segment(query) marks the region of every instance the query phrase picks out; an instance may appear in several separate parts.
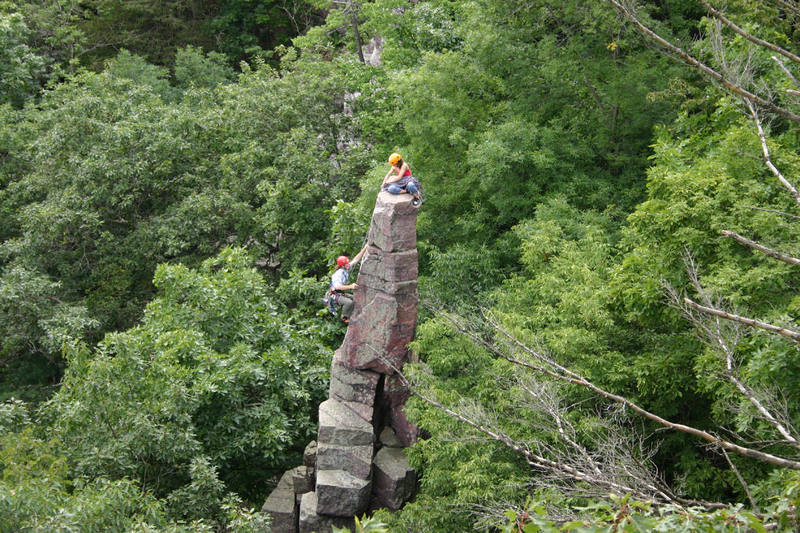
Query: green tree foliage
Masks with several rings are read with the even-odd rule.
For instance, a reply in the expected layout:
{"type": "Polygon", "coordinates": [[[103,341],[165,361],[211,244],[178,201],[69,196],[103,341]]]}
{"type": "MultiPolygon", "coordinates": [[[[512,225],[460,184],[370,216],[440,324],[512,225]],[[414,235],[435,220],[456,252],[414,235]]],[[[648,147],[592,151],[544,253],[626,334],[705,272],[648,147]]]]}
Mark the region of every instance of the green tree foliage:
{"type": "MultiPolygon", "coordinates": [[[[511,439],[565,454],[562,432],[531,406],[529,387],[542,384],[566,411],[561,421],[579,445],[601,457],[621,435],[650,435],[655,426],[615,412],[584,388],[529,381],[521,370],[488,348],[503,338],[489,320],[595,383],[671,420],[714,431],[724,427],[779,454],[787,452],[776,429],[734,385],[724,359],[667,298],[667,284],[681,297],[713,296],[722,308],[793,329],[798,305],[793,269],[721,235],[734,231],[779,251],[798,257],[794,201],[763,163],[761,143],[746,105],[643,43],[609,3],[485,0],[428,0],[84,2],[51,0],[0,3],[0,169],[0,399],[22,397],[35,403],[55,394],[32,418],[16,400],[0,407],[0,431],[11,435],[0,448],[0,529],[160,529],[259,528],[239,498],[257,502],[266,478],[293,462],[299,449],[313,433],[315,404],[323,397],[326,353],[342,334],[316,315],[332,258],[359,250],[389,152],[400,151],[423,184],[427,199],[419,215],[420,289],[427,303],[414,346],[429,370],[413,370],[423,394],[488,420],[511,439]],[[385,38],[381,67],[363,65],[356,47],[375,37],[385,38]],[[447,308],[463,314],[484,346],[453,331],[447,308]],[[237,73],[229,66],[245,57],[256,58],[237,73]],[[687,256],[693,257],[698,282],[686,273],[687,256]],[[64,382],[47,394],[35,384],[55,383],[64,382]],[[298,34],[291,47],[270,48],[298,34]],[[324,14],[325,25],[304,31],[324,14]]],[[[732,523],[759,529],[768,519],[789,530],[797,497],[797,477],[741,458],[726,459],[683,434],[657,433],[646,442],[661,447],[652,462],[681,495],[733,503],[716,513],[584,496],[587,485],[531,488],[545,479],[516,452],[416,399],[408,411],[430,435],[409,452],[421,475],[421,494],[400,513],[378,516],[392,530],[459,531],[480,528],[691,528],[715,530],[732,523]]],[[[694,1],[666,0],[636,11],[643,21],[728,77],[730,85],[773,97],[774,103],[794,112],[796,84],[767,52],[712,18],[694,1]]],[[[797,348],[793,342],[746,329],[736,346],[734,372],[759,394],[778,389],[788,427],[797,427],[797,348]]],[[[725,12],[749,32],[795,50],[798,13],[789,6],[733,1],[725,12]]],[[[797,126],[757,108],[772,160],[791,181],[798,173],[797,126]]],[[[631,447],[627,457],[649,462],[647,447],[631,447]]]]}
{"type": "Polygon", "coordinates": [[[34,47],[43,55],[64,66],[76,61],[86,66],[102,67],[103,61],[114,56],[121,47],[160,65],[172,65],[177,50],[191,46],[222,53],[231,65],[285,43],[320,20],[320,12],[309,2],[301,0],[218,0],[210,1],[188,0],[85,1],[65,0],[23,1],[16,2],[19,11],[32,23],[34,30],[34,47]]]}
{"type": "MultiPolygon", "coordinates": [[[[18,279],[40,280],[36,293],[68,307],[84,308],[94,333],[130,327],[154,292],[150,282],[156,263],[175,259],[193,265],[231,243],[247,244],[275,274],[294,269],[318,275],[326,273],[331,206],[358,195],[357,174],[364,165],[364,149],[341,144],[357,135],[357,121],[341,114],[341,96],[362,77],[327,62],[295,70],[290,63],[281,76],[266,67],[243,74],[237,83],[226,83],[232,76],[216,55],[188,48],[179,53],[176,72],[183,89],[170,85],[167,71],[124,51],[101,73],[81,73],[48,93],[37,107],[7,114],[14,119],[3,127],[6,167],[12,172],[0,197],[4,228],[2,284],[13,288],[18,279]]],[[[60,347],[43,346],[43,320],[51,320],[52,311],[15,314],[9,309],[8,329],[23,332],[26,345],[57,358],[60,347]]],[[[4,347],[9,356],[25,352],[13,341],[4,347]]],[[[16,294],[30,294],[33,289],[16,288],[16,294]]]]}
{"type": "Polygon", "coordinates": [[[46,63],[43,58],[35,54],[29,45],[30,32],[22,16],[18,13],[4,14],[0,9],[0,105],[10,103],[19,106],[29,97],[37,92],[45,71],[46,63]]]}
{"type": "Polygon", "coordinates": [[[420,233],[430,233],[432,243],[442,246],[496,238],[533,213],[537,204],[552,194],[564,194],[577,206],[602,209],[612,204],[628,210],[641,198],[643,165],[653,124],[670,118],[669,102],[648,101],[645,96],[676,68],[657,54],[627,40],[628,33],[608,10],[583,3],[528,2],[521,6],[506,2],[483,1],[464,3],[444,1],[419,2],[411,9],[400,9],[402,3],[388,0],[365,4],[363,11],[371,16],[364,25],[389,38],[384,57],[389,68],[397,69],[390,79],[388,95],[375,102],[383,120],[364,121],[366,135],[375,134],[377,145],[388,153],[399,147],[425,186],[431,207],[420,220],[420,233]]]}
{"type": "MultiPolygon", "coordinates": [[[[163,294],[148,305],[141,325],[125,333],[108,335],[94,354],[79,346],[68,353],[70,363],[60,391],[44,408],[81,475],[127,477],[139,480],[143,488],[173,499],[192,497],[192,488],[183,486],[198,473],[197,483],[218,484],[216,472],[237,491],[248,490],[249,475],[258,469],[264,475],[283,466],[297,447],[302,447],[316,428],[309,414],[324,392],[327,351],[317,338],[285,325],[285,311],[274,305],[262,277],[249,266],[249,260],[241,250],[233,249],[205,262],[198,272],[182,266],[162,266],[156,272],[155,282],[163,294]]],[[[217,501],[214,490],[198,487],[196,494],[217,501]]]]}
{"type": "MultiPolygon", "coordinates": [[[[77,342],[67,351],[69,365],[59,392],[40,409],[41,427],[31,429],[18,403],[8,403],[2,412],[2,424],[14,432],[0,464],[8,500],[2,500],[15,514],[2,513],[11,530],[53,515],[61,506],[94,508],[99,520],[114,516],[129,523],[161,517],[162,521],[249,521],[246,515],[228,516],[237,506],[234,492],[251,497],[264,497],[263,481],[289,466],[315,432],[316,423],[311,411],[325,396],[330,353],[314,332],[290,326],[285,308],[279,305],[243,249],[226,249],[194,270],[180,265],[161,265],[154,280],[161,294],[148,305],[142,324],[126,332],[107,335],[94,351],[77,342]],[[76,493],[66,494],[74,485],[76,493]],[[107,505],[123,506],[115,510],[107,505]]],[[[79,513],[71,519],[89,524],[95,519],[79,513]]],[[[95,530],[119,526],[100,521],[95,530]]]]}
{"type": "MultiPolygon", "coordinates": [[[[747,108],[717,89],[688,78],[663,84],[663,90],[648,96],[666,106],[675,96],[684,101],[676,119],[656,128],[654,153],[647,174],[646,200],[640,202],[626,178],[639,179],[645,167],[641,151],[620,168],[593,160],[600,179],[592,182],[593,194],[604,195],[603,187],[618,200],[634,192],[621,206],[574,194],[581,181],[569,182],[574,191],[562,190],[565,200],[536,201],[536,215],[524,217],[515,227],[521,268],[496,290],[479,299],[507,331],[584,376],[671,419],[699,427],[733,428],[745,443],[766,438],[770,452],[796,457],[773,423],[769,424],[729,377],[737,376],[757,392],[778,390],[776,406],[786,404],[785,423],[796,426],[796,343],[752,330],[743,331],[731,370],[710,338],[708,345],[694,338],[699,330],[674,308],[669,308],[665,282],[697,300],[701,293],[720,297],[724,308],[795,330],[793,268],[721,236],[721,230],[735,231],[774,249],[797,257],[796,202],[765,165],[756,128],[747,108]],[[701,285],[692,285],[685,259],[687,252],[696,260],[701,285]],[[619,215],[633,208],[621,233],[619,215]],[[604,209],[602,216],[584,209],[593,205],[604,209]],[[617,181],[602,183],[613,174],[617,181]]],[[[522,400],[513,404],[512,369],[458,336],[437,316],[420,327],[416,347],[436,378],[418,377],[425,392],[445,404],[474,414],[475,405],[491,406],[491,414],[477,417],[521,442],[549,442],[547,434],[525,437],[525,428],[540,427],[522,400]]],[[[720,458],[682,435],[665,435],[655,461],[669,481],[680,477],[682,493],[694,497],[743,502],[748,483],[755,487],[755,503],[769,514],[757,516],[736,506],[718,513],[692,512],[693,527],[722,531],[735,521],[757,529],[773,519],[790,529],[796,517],[789,510],[795,489],[790,479],[752,461],[734,458],[737,474],[720,458]]],[[[703,27],[710,35],[694,49],[698,56],[718,60],[724,51],[729,65],[750,68],[736,80],[760,79],[752,87],[789,86],[785,75],[765,53],[750,50],[742,37],[734,37],[721,52],[708,21],[703,27]]],[[[465,430],[436,409],[417,402],[414,415],[434,436],[417,447],[416,464],[432,477],[447,476],[459,467],[442,460],[432,451],[465,430]]],[[[604,433],[595,416],[593,399],[580,390],[562,391],[582,445],[591,447],[604,433]]],[[[797,176],[796,125],[776,120],[767,131],[767,145],[785,176],[797,176]]],[[[670,35],[682,35],[692,25],[679,14],[697,9],[677,4],[654,10],[655,26],[670,35]]],[[[751,20],[748,30],[786,44],[788,37],[781,19],[775,24],[737,4],[732,12],[751,20]]],[[[602,126],[581,130],[578,120],[563,118],[588,141],[569,141],[562,150],[604,146],[604,157],[615,152],[612,144],[601,139],[602,126]]],[[[487,495],[472,499],[456,493],[441,494],[423,481],[423,494],[470,510],[493,502],[487,495]]],[[[432,139],[431,150],[459,140],[442,136],[447,112],[438,126],[409,134],[409,146],[420,146],[432,139]]],[[[686,516],[658,513],[654,516],[636,516],[627,527],[671,528],[686,516]]],[[[442,519],[440,514],[411,506],[396,520],[402,525],[442,519]]],[[[496,147],[473,160],[486,176],[503,166],[496,147]]],[[[551,94],[541,97],[537,110],[555,116],[559,83],[550,83],[551,94]]],[[[467,280],[483,278],[469,270],[473,263],[486,257],[488,269],[493,267],[491,254],[460,255],[467,280]]],[[[623,31],[608,41],[608,52],[635,47],[635,39],[623,31]]],[[[576,64],[544,61],[541,66],[569,79],[576,64]]],[[[607,520],[591,510],[570,528],[607,520]]],[[[452,270],[430,278],[457,279],[455,258],[442,263],[452,270]]],[[[441,61],[428,75],[446,69],[449,79],[459,76],[455,68],[441,61]]],[[[643,78],[633,72],[614,81],[639,84],[643,78]]],[[[480,453],[482,445],[472,444],[459,464],[480,453]]],[[[573,79],[572,87],[591,82],[587,95],[593,96],[593,78],[573,79]]],[[[522,68],[497,78],[503,81],[527,74],[522,68]]],[[[519,204],[502,212],[508,216],[528,212],[519,204]]],[[[483,340],[497,335],[478,324],[476,330],[483,340]]],[[[542,501],[549,507],[558,505],[558,499],[546,494],[542,501]]],[[[446,194],[468,190],[450,182],[446,194]]],[[[408,95],[426,94],[421,81],[408,95]]],[[[463,115],[449,121],[463,131],[463,115]]],[[[511,200],[526,202],[531,195],[516,194],[511,200]]],[[[514,47],[498,46],[491,51],[497,55],[514,47]]],[[[422,56],[440,61],[450,53],[422,56]]],[[[526,139],[520,127],[510,138],[526,139]]],[[[636,62],[630,57],[623,61],[626,69],[636,62]]],[[[431,98],[427,109],[441,107],[431,98]]],[[[511,497],[505,505],[522,505],[511,497]]],[[[614,71],[607,63],[599,72],[614,71]]],[[[484,113],[490,99],[476,111],[484,113]]],[[[469,154],[479,146],[471,140],[469,154]]],[[[560,164],[569,158],[552,157],[560,164]]]]}

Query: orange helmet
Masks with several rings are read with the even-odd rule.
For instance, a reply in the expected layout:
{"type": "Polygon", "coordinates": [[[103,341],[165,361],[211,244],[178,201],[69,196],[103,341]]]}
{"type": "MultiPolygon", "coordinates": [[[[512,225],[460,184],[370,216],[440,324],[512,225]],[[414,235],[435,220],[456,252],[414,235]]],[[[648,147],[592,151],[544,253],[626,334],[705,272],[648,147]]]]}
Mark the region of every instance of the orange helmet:
{"type": "Polygon", "coordinates": [[[350,260],[345,256],[343,255],[338,257],[336,261],[338,266],[342,267],[348,264],[350,260]]]}
{"type": "Polygon", "coordinates": [[[390,165],[394,165],[400,161],[402,160],[402,158],[400,154],[395,152],[390,155],[388,161],[390,165]]]}

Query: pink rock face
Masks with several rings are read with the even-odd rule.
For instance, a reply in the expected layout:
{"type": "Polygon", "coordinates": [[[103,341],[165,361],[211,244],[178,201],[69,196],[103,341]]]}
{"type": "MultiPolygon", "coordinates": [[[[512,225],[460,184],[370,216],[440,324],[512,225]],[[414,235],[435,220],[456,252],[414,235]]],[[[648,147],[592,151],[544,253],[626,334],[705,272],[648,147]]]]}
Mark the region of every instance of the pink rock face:
{"type": "Polygon", "coordinates": [[[387,407],[388,418],[389,424],[404,447],[408,447],[416,441],[418,437],[418,428],[413,423],[409,421],[404,409],[406,402],[410,396],[410,392],[401,382],[398,376],[388,376],[385,381],[382,401],[387,407]]]}
{"type": "Polygon", "coordinates": [[[368,237],[369,243],[387,252],[391,252],[411,250],[416,248],[416,227],[417,209],[411,205],[412,196],[407,194],[393,195],[387,192],[381,192],[378,197],[372,219],[368,237]]]}
{"type": "Polygon", "coordinates": [[[411,195],[381,193],[377,200],[368,238],[369,248],[360,268],[354,297],[355,307],[342,345],[335,354],[331,367],[329,399],[320,405],[316,465],[316,490],[302,495],[299,516],[300,531],[329,530],[329,517],[350,517],[365,511],[371,498],[383,505],[398,509],[412,494],[415,477],[406,462],[397,467],[401,451],[385,451],[378,462],[374,462],[375,428],[392,427],[398,444],[408,446],[417,440],[417,430],[402,410],[410,392],[402,386],[397,373],[409,359],[408,344],[414,339],[418,301],[418,256],[416,248],[416,209],[411,204],[411,195]],[[372,495],[373,464],[380,468],[378,490],[372,495]]]}
{"type": "Polygon", "coordinates": [[[407,344],[413,340],[417,318],[418,293],[417,289],[418,257],[416,247],[416,208],[411,206],[411,196],[380,193],[372,219],[369,237],[369,248],[360,270],[357,282],[359,286],[355,293],[355,312],[351,319],[341,350],[345,364],[360,370],[371,370],[385,374],[392,374],[400,370],[408,359],[407,344]]]}
{"type": "Polygon", "coordinates": [[[372,370],[385,374],[392,374],[400,370],[408,359],[407,344],[413,340],[416,323],[416,297],[401,300],[382,293],[377,293],[364,307],[356,318],[352,319],[342,348],[344,360],[353,368],[361,370],[372,370]]]}

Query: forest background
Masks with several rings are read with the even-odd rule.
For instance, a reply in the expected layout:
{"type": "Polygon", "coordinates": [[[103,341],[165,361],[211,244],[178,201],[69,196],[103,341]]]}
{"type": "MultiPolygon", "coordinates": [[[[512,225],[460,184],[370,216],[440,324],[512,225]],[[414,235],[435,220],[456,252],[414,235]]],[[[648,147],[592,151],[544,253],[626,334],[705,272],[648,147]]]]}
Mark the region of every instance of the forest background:
{"type": "Polygon", "coordinates": [[[416,394],[408,410],[427,436],[408,451],[421,477],[420,492],[400,513],[376,515],[393,531],[641,529],[683,530],[795,529],[800,495],[798,296],[798,144],[800,9],[790,0],[704,4],[695,0],[664,0],[642,3],[527,0],[166,0],[16,0],[0,2],[0,441],[0,531],[262,531],[268,520],[256,512],[281,472],[295,464],[316,431],[316,407],[327,395],[327,368],[344,332],[318,305],[336,256],[359,250],[390,151],[400,151],[426,190],[418,224],[422,307],[414,349],[423,363],[407,370],[416,394]],[[365,64],[357,46],[377,36],[385,40],[379,66],[365,64]]]}

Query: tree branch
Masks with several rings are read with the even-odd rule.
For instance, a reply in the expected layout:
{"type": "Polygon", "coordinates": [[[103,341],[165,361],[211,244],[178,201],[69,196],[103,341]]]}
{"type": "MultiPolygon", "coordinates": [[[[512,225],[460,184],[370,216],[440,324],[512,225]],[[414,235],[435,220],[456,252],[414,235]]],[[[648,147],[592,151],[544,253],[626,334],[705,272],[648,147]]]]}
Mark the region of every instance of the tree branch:
{"type": "Polygon", "coordinates": [[[767,145],[766,138],[760,119],[756,110],[751,101],[746,101],[747,105],[757,127],[758,135],[761,142],[762,150],[765,162],[770,171],[774,174],[795,199],[796,203],[800,206],[800,193],[782,174],[772,162],[769,150],[767,145]]]}
{"type": "Polygon", "coordinates": [[[800,333],[788,329],[780,326],[776,326],[768,323],[734,314],[718,309],[701,305],[688,298],[684,298],[684,303],[690,307],[698,311],[729,320],[775,333],[790,339],[796,342],[800,343],[800,333]]]}
{"type": "MultiPolygon", "coordinates": [[[[726,370],[722,375],[734,385],[737,389],[758,411],[785,439],[784,443],[800,448],[797,437],[790,430],[792,424],[779,421],[749,387],[738,378],[735,360],[735,352],[738,341],[738,323],[734,322],[734,338],[727,335],[720,316],[712,315],[711,319],[702,319],[690,310],[698,310],[693,307],[686,307],[675,289],[668,287],[670,296],[673,304],[681,309],[688,320],[694,324],[705,333],[707,340],[711,342],[713,347],[718,348],[724,357],[726,370]]],[[[705,308],[713,308],[720,307],[720,303],[716,305],[699,280],[698,270],[692,257],[688,250],[684,250],[684,261],[688,275],[698,294],[705,304],[705,308]]],[[[701,313],[702,317],[707,317],[707,313],[701,313]]]]}
{"type": "Polygon", "coordinates": [[[750,41],[758,45],[769,49],[786,57],[792,61],[800,64],[800,57],[784,49],[779,46],[754,36],[750,34],[730,20],[721,12],[712,7],[706,0],[700,0],[701,4],[715,17],[738,34],[750,41]]]}
{"type": "MultiPolygon", "coordinates": [[[[453,418],[488,436],[493,440],[501,443],[522,455],[526,461],[531,467],[557,473],[578,482],[587,482],[604,488],[618,495],[631,494],[639,499],[647,501],[655,501],[654,495],[644,493],[632,487],[589,474],[561,462],[548,459],[529,450],[527,446],[514,440],[499,429],[488,427],[462,414],[447,407],[438,401],[422,393],[404,377],[402,377],[403,384],[416,396],[453,418]]],[[[671,501],[668,497],[665,501],[671,501]]]]}
{"type": "Polygon", "coordinates": [[[743,206],[744,208],[758,210],[766,212],[769,212],[796,219],[800,220],[800,216],[773,209],[766,208],[754,206],[743,206]]]}
{"type": "Polygon", "coordinates": [[[630,9],[623,5],[622,0],[604,0],[616,8],[622,15],[633,23],[641,32],[667,50],[676,55],[688,64],[720,83],[731,92],[738,95],[748,101],[754,102],[792,122],[800,123],[800,116],[769,101],[737,85],[712,68],[698,60],[656,33],[641,22],[630,9]]]}
{"type": "MultiPolygon", "coordinates": [[[[521,350],[555,370],[550,370],[515,358],[502,352],[496,348],[489,351],[516,365],[536,371],[540,371],[562,381],[585,387],[599,396],[623,405],[644,417],[664,427],[689,434],[738,454],[781,467],[800,471],[800,462],[788,459],[742,446],[720,438],[705,431],[689,426],[672,422],[648,411],[626,398],[607,391],[595,385],[587,379],[559,364],[550,358],[530,348],[506,331],[489,317],[485,317],[486,322],[521,350]]],[[[475,339],[474,335],[464,328],[448,313],[440,312],[457,330],[465,334],[470,338],[475,339]]],[[[486,346],[481,341],[479,345],[486,346]]]]}
{"type": "Polygon", "coordinates": [[[731,460],[727,452],[723,448],[721,451],[729,465],[731,469],[734,473],[744,490],[753,510],[755,514],[760,514],[758,506],[751,493],[747,484],[737,468],[736,467],[731,460]]]}
{"type": "MultiPolygon", "coordinates": [[[[800,81],[793,75],[779,58],[775,56],[771,56],[773,60],[777,63],[780,68],[795,85],[800,86],[800,81]]],[[[795,91],[788,88],[787,93],[796,95],[799,94],[798,91],[795,91]]]]}
{"type": "Polygon", "coordinates": [[[748,247],[759,251],[768,256],[791,265],[794,266],[800,266],[800,259],[795,258],[781,253],[761,245],[754,241],[746,238],[732,231],[726,230],[722,230],[722,235],[731,238],[740,243],[748,247]]]}

